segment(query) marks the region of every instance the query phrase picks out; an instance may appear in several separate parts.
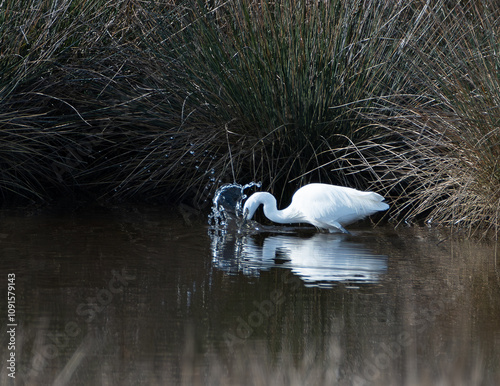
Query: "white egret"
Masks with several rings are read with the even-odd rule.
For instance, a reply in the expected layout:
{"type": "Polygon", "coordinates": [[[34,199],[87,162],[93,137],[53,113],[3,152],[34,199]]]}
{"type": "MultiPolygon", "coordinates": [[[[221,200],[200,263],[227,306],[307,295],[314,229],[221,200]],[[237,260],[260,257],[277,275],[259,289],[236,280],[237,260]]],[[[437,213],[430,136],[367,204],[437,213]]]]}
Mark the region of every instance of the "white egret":
{"type": "Polygon", "coordinates": [[[264,214],[271,221],[282,224],[291,223],[309,223],[320,229],[326,229],[330,231],[340,230],[344,233],[349,233],[344,226],[369,216],[379,211],[386,211],[390,206],[384,202],[384,197],[376,193],[360,191],[352,188],[320,183],[312,183],[302,187],[296,191],[289,206],[282,210],[278,210],[275,197],[267,192],[258,192],[249,197],[244,204],[243,215],[245,220],[250,220],[259,206],[263,204],[264,214]]]}

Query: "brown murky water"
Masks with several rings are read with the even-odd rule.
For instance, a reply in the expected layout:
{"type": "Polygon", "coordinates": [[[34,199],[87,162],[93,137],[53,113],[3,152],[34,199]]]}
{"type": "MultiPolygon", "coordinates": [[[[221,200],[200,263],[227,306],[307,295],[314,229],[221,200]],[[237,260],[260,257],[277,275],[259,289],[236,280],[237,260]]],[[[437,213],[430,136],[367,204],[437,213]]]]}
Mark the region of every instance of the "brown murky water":
{"type": "Polygon", "coordinates": [[[500,385],[500,268],[495,243],[455,239],[445,231],[427,228],[351,227],[352,235],[318,234],[310,230],[263,233],[241,237],[231,232],[218,236],[210,235],[204,219],[186,219],[177,211],[161,208],[93,209],[69,215],[0,215],[0,279],[2,295],[0,320],[3,325],[0,384],[33,385],[374,385],[500,385]],[[15,313],[9,313],[7,298],[9,279],[14,277],[15,313]],[[14,351],[16,362],[7,362],[14,351]]]}

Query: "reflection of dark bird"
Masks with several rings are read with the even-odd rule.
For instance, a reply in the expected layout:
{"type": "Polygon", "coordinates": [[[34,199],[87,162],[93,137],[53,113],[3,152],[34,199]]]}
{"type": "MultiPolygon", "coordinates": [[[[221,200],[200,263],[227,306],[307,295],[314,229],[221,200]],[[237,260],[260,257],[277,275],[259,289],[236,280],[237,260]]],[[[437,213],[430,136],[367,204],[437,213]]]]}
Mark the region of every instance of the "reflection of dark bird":
{"type": "Polygon", "coordinates": [[[378,212],[387,210],[389,206],[381,195],[373,192],[364,192],[351,188],[319,183],[313,183],[304,186],[295,193],[289,206],[282,210],[278,210],[276,199],[272,194],[265,192],[258,192],[249,197],[244,204],[243,213],[246,220],[251,219],[259,206],[263,203],[265,216],[270,220],[277,223],[309,223],[320,229],[326,229],[330,231],[339,230],[345,233],[350,233],[342,227],[378,212]]]}

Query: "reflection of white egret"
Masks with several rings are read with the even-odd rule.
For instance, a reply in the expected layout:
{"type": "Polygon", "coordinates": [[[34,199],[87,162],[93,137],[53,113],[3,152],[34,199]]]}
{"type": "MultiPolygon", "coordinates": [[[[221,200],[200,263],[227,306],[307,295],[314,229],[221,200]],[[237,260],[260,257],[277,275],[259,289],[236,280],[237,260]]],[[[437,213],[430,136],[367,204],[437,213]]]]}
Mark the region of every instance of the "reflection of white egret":
{"type": "Polygon", "coordinates": [[[271,236],[265,239],[262,247],[257,246],[251,238],[243,246],[243,257],[247,268],[260,269],[267,269],[274,267],[288,268],[306,282],[312,284],[334,282],[358,282],[373,283],[379,281],[379,276],[387,270],[387,257],[382,255],[375,255],[359,243],[347,242],[338,236],[319,233],[307,239],[286,235],[271,236]]]}
{"type": "Polygon", "coordinates": [[[348,233],[343,226],[354,222],[380,211],[388,210],[389,205],[383,202],[384,197],[374,192],[365,192],[350,188],[326,184],[313,183],[302,187],[294,195],[291,203],[286,209],[278,210],[276,200],[272,194],[265,192],[258,192],[249,197],[244,205],[243,212],[246,220],[251,219],[259,206],[263,203],[265,216],[270,220],[277,223],[309,223],[320,229],[327,229],[331,231],[337,229],[343,232],[348,233]]]}

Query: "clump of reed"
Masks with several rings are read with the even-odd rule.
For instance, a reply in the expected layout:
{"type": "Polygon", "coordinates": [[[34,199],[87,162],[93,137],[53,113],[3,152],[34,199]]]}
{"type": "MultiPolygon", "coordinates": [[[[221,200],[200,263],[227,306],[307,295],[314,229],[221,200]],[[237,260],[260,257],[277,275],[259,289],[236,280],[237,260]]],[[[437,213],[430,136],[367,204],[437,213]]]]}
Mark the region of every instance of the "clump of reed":
{"type": "Polygon", "coordinates": [[[451,178],[457,185],[446,201],[435,203],[434,215],[439,223],[456,224],[470,228],[490,228],[498,231],[500,224],[500,58],[500,37],[497,32],[500,28],[500,11],[493,1],[485,1],[467,9],[461,10],[448,32],[450,37],[445,47],[438,53],[436,61],[432,62],[432,67],[436,75],[439,101],[446,111],[451,111],[450,115],[444,115],[444,130],[439,129],[451,142],[451,157],[458,163],[451,178]]]}
{"type": "MultiPolygon", "coordinates": [[[[75,92],[84,82],[75,80],[79,65],[84,65],[87,56],[103,44],[107,44],[110,26],[104,22],[111,19],[118,11],[117,7],[109,7],[101,1],[62,2],[51,0],[36,1],[32,0],[13,1],[7,0],[1,3],[0,9],[2,52],[0,59],[0,135],[3,146],[0,155],[1,172],[0,183],[3,200],[15,200],[19,198],[31,200],[46,200],[53,196],[64,195],[78,187],[78,175],[86,161],[88,145],[93,137],[91,130],[92,126],[81,111],[81,99],[87,92],[75,92]]],[[[96,110],[98,106],[89,96],[90,110],[96,110]]]]}
{"type": "Polygon", "coordinates": [[[179,25],[179,32],[169,36],[170,29],[164,35],[164,51],[175,56],[172,64],[179,75],[176,85],[183,100],[183,125],[218,127],[226,136],[225,158],[231,157],[234,179],[244,178],[263,181],[266,188],[282,194],[310,181],[321,181],[362,186],[367,184],[354,173],[331,173],[331,163],[345,155],[345,147],[354,142],[372,137],[374,132],[367,115],[386,108],[379,98],[405,86],[405,74],[395,72],[393,67],[397,61],[399,28],[409,13],[407,7],[374,0],[362,2],[316,2],[304,3],[289,0],[278,3],[244,1],[208,7],[203,3],[193,3],[187,12],[189,20],[184,27],[179,25]],[[293,182],[291,189],[286,185],[293,182]]]}
{"type": "Polygon", "coordinates": [[[407,220],[422,219],[431,224],[450,225],[466,229],[470,232],[494,230],[497,234],[500,223],[500,164],[500,61],[499,57],[500,41],[498,36],[500,13],[493,1],[484,1],[459,3],[448,8],[442,2],[427,10],[425,28],[418,39],[408,42],[410,49],[408,56],[413,65],[419,97],[398,105],[394,115],[384,125],[388,132],[400,135],[396,144],[385,144],[386,156],[381,158],[387,165],[387,172],[381,179],[389,190],[396,187],[400,189],[394,201],[396,209],[394,215],[407,220]]]}
{"type": "MultiPolygon", "coordinates": [[[[62,197],[121,200],[139,197],[143,199],[176,198],[190,190],[190,180],[198,169],[207,181],[213,180],[214,140],[195,127],[180,127],[181,104],[177,104],[168,83],[157,84],[153,73],[163,71],[169,66],[148,51],[148,34],[154,34],[150,23],[157,18],[166,23],[177,18],[181,6],[171,3],[148,8],[123,0],[110,1],[13,1],[5,0],[1,5],[0,18],[5,21],[0,28],[0,37],[5,48],[0,59],[1,76],[0,81],[0,137],[4,145],[0,152],[0,189],[3,203],[16,203],[54,201],[62,197]]],[[[191,188],[191,197],[208,203],[208,192],[194,192],[191,188]]],[[[162,81],[169,83],[167,75],[162,81]]]]}

